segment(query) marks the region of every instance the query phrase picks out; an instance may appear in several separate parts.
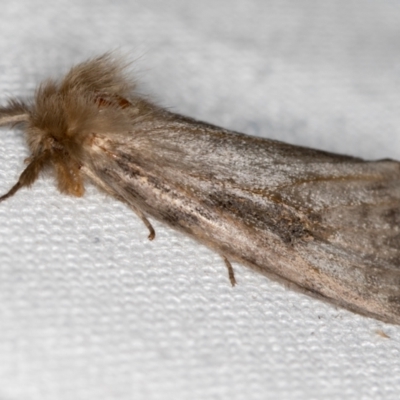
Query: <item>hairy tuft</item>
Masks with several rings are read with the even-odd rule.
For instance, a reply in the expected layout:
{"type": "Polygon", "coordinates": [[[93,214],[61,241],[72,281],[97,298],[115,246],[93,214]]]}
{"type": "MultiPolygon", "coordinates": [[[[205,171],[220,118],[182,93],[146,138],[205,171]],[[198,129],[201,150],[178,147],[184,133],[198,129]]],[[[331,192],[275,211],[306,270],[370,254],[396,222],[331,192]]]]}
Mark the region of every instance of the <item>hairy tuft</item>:
{"type": "Polygon", "coordinates": [[[93,135],[117,134],[130,131],[133,116],[140,114],[141,109],[147,109],[149,104],[134,94],[135,82],[125,74],[128,63],[108,53],[73,67],[61,81],[50,79],[42,83],[36,91],[33,102],[29,104],[16,99],[11,99],[6,107],[0,107],[0,125],[23,123],[31,153],[30,163],[14,187],[7,196],[14,194],[20,187],[30,185],[35,181],[41,169],[49,165],[55,168],[60,191],[79,196],[83,194],[83,186],[80,169],[87,160],[90,151],[86,151],[90,146],[93,135]]]}

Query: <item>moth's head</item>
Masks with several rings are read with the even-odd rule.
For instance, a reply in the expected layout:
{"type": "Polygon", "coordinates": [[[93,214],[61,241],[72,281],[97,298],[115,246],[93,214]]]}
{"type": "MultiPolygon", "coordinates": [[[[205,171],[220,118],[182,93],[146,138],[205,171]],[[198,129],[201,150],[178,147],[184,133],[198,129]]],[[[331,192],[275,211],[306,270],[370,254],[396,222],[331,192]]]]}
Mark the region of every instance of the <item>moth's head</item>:
{"type": "Polygon", "coordinates": [[[123,73],[124,67],[118,60],[113,60],[110,55],[105,55],[74,67],[61,81],[47,80],[39,86],[32,101],[28,103],[17,100],[11,100],[6,107],[0,107],[0,125],[18,125],[24,130],[31,153],[28,165],[13,188],[5,195],[0,197],[0,201],[11,196],[21,187],[31,185],[37,178],[41,170],[49,166],[54,168],[58,187],[61,192],[77,196],[83,195],[84,189],[82,176],[80,169],[90,155],[88,148],[92,134],[108,134],[116,130],[126,129],[129,122],[129,115],[125,110],[130,104],[128,99],[133,89],[133,83],[128,81],[123,73]]]}

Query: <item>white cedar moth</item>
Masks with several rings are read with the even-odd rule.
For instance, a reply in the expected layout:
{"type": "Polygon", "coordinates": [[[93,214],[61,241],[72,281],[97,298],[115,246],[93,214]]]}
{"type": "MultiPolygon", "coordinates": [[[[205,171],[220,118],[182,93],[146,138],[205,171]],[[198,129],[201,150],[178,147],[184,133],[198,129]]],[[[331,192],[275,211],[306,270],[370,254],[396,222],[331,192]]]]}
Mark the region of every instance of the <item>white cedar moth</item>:
{"type": "Polygon", "coordinates": [[[247,136],[172,113],[151,103],[137,94],[134,85],[124,74],[124,65],[105,55],[74,67],[60,82],[49,80],[39,85],[32,103],[13,100],[0,109],[0,125],[18,125],[24,130],[31,153],[27,166],[14,186],[0,200],[5,200],[21,188],[32,184],[44,168],[54,167],[58,188],[63,193],[81,197],[84,192],[84,181],[88,180],[133,209],[150,231],[149,239],[155,238],[147,214],[193,237],[216,251],[224,258],[229,270],[231,282],[235,282],[229,260],[240,262],[303,291],[359,313],[393,323],[400,324],[400,163],[387,160],[373,162],[290,145],[271,140],[247,136]]]}

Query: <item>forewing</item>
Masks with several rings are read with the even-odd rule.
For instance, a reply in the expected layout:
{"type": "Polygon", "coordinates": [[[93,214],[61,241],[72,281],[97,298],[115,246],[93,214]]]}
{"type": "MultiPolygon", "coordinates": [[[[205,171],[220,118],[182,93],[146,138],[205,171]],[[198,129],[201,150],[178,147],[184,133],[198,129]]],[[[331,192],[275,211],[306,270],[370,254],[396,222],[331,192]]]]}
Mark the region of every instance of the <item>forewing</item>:
{"type": "Polygon", "coordinates": [[[337,155],[230,132],[216,127],[164,112],[150,121],[141,121],[133,126],[132,132],[123,140],[117,137],[106,145],[108,151],[115,156],[111,167],[96,166],[97,176],[108,185],[110,191],[147,213],[191,235],[229,258],[248,264],[271,276],[275,276],[347,308],[392,322],[400,323],[400,243],[399,232],[400,208],[400,164],[393,161],[366,162],[357,158],[337,155]]]}

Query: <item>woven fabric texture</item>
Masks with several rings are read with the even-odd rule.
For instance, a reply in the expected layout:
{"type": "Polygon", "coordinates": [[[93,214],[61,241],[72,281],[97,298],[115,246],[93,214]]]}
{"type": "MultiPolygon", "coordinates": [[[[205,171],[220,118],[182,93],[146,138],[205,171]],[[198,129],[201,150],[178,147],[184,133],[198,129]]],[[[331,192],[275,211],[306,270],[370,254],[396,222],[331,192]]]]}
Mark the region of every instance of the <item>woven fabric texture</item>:
{"type": "MultiPolygon", "coordinates": [[[[87,184],[86,196],[80,199],[59,195],[51,176],[44,176],[30,190],[26,189],[0,205],[0,400],[14,400],[169,399],[173,400],[228,399],[397,399],[400,391],[400,328],[347,312],[289,290],[240,265],[234,265],[238,285],[231,289],[223,261],[217,254],[155,221],[157,239],[149,243],[145,227],[127,207],[87,184]]],[[[78,0],[17,0],[3,4],[0,16],[0,100],[4,104],[9,96],[31,97],[37,83],[48,76],[59,77],[73,64],[115,48],[132,60],[140,90],[172,110],[234,130],[316,148],[368,158],[400,158],[400,3],[393,1],[338,0],[330,3],[317,0],[208,0],[198,1],[174,0],[101,1],[78,0]]],[[[22,133],[6,127],[0,134],[0,191],[5,192],[16,181],[28,153],[22,133]]]]}

